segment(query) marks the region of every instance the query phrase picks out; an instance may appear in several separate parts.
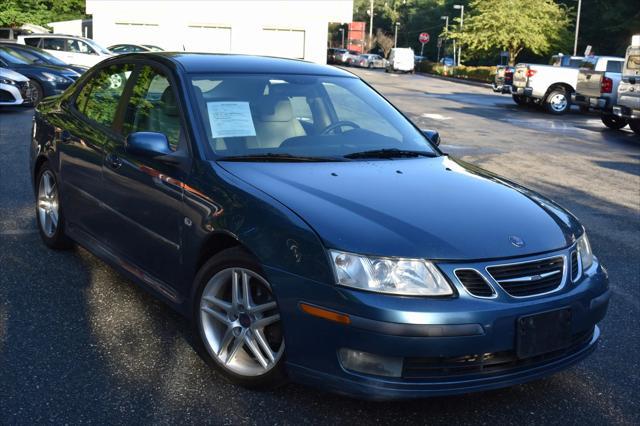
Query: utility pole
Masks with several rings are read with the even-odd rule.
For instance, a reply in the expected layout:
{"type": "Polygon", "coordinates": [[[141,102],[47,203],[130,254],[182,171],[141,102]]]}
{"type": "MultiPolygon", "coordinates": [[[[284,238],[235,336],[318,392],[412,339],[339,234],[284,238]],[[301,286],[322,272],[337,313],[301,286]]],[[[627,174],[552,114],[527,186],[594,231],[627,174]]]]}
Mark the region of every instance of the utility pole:
{"type": "MultiPolygon", "coordinates": [[[[447,38],[448,40],[448,32],[449,20],[449,16],[441,16],[441,20],[445,20],[445,37],[443,43],[446,43],[447,38]]],[[[440,55],[440,53],[439,55],[440,49],[439,47],[438,52],[438,59],[440,55]]],[[[445,45],[445,55],[446,53],[446,44],[445,45]]],[[[438,61],[439,63],[439,58],[438,61]]]]}
{"type": "MultiPolygon", "coordinates": [[[[460,10],[460,31],[461,33],[463,29],[464,9],[464,5],[459,5],[457,4],[453,6],[453,7],[460,10]]],[[[458,60],[457,65],[460,66],[461,64],[461,43],[458,49],[458,60]]]]}
{"type": "Polygon", "coordinates": [[[578,5],[576,21],[576,28],[575,33],[574,46],[573,55],[576,56],[577,54],[577,49],[579,32],[579,28],[581,12],[581,4],[582,0],[578,0],[578,5]]]}
{"type": "Polygon", "coordinates": [[[374,0],[370,0],[370,8],[369,13],[370,17],[369,28],[369,52],[372,48],[372,34],[373,26],[374,6],[374,0]]]}
{"type": "Polygon", "coordinates": [[[400,23],[396,22],[395,25],[394,46],[395,47],[397,47],[397,36],[398,28],[400,25],[400,23]]]}

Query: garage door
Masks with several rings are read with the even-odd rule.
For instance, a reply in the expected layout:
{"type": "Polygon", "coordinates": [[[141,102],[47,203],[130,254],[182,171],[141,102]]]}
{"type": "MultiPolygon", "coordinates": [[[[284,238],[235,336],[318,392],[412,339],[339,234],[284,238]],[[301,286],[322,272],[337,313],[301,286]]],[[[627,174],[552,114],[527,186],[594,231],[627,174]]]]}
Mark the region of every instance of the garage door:
{"type": "Polygon", "coordinates": [[[198,52],[225,53],[230,53],[231,49],[231,28],[227,27],[207,26],[188,26],[185,41],[185,47],[187,51],[198,52]]]}
{"type": "Polygon", "coordinates": [[[115,22],[116,30],[113,35],[118,39],[112,44],[121,43],[148,44],[156,45],[163,47],[161,36],[161,32],[158,24],[147,23],[115,22]]]}
{"type": "Polygon", "coordinates": [[[304,59],[305,49],[304,50],[305,40],[305,31],[301,30],[268,28],[264,28],[261,40],[261,49],[265,55],[272,56],[297,59],[304,59]]]}

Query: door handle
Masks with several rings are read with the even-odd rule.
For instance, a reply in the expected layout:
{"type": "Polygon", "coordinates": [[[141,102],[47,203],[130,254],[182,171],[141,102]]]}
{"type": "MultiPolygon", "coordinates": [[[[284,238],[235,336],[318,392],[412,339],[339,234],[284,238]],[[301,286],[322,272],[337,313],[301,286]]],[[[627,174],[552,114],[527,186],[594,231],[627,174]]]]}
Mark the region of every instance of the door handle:
{"type": "Polygon", "coordinates": [[[108,154],[105,159],[106,164],[111,168],[116,169],[120,168],[123,164],[123,162],[121,158],[120,158],[115,154],[108,154]]]}

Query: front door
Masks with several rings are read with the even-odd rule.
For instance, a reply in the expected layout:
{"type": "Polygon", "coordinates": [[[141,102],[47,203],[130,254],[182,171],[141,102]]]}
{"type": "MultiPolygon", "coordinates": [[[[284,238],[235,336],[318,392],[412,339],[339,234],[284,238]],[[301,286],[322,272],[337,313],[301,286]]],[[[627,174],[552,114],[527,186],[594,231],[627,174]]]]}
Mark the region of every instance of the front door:
{"type": "MultiPolygon", "coordinates": [[[[117,225],[112,228],[110,238],[116,251],[130,262],[155,278],[173,286],[178,283],[180,267],[181,228],[183,224],[182,187],[188,173],[188,166],[128,152],[123,141],[110,144],[106,151],[103,168],[104,186],[107,208],[111,211],[113,220],[117,225]]],[[[180,112],[171,82],[165,72],[144,64],[139,70],[129,99],[122,127],[122,135],[127,135],[134,132],[157,132],[166,135],[173,150],[189,158],[180,112]]]]}

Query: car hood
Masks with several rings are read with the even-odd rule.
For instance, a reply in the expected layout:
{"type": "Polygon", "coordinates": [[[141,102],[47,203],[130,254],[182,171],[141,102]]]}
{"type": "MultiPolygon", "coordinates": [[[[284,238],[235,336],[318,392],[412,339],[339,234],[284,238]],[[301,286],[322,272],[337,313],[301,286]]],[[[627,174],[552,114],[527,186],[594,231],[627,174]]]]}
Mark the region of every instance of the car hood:
{"type": "Polygon", "coordinates": [[[442,156],[433,158],[316,163],[291,163],[219,162],[226,170],[273,197],[296,213],[314,229],[327,247],[362,254],[456,260],[501,258],[527,255],[560,249],[569,246],[582,231],[581,225],[572,215],[551,201],[533,192],[467,163],[442,156]]]}
{"type": "Polygon", "coordinates": [[[10,69],[4,68],[0,68],[0,77],[8,78],[9,79],[20,82],[28,81],[29,79],[23,75],[17,72],[10,69]]]}

